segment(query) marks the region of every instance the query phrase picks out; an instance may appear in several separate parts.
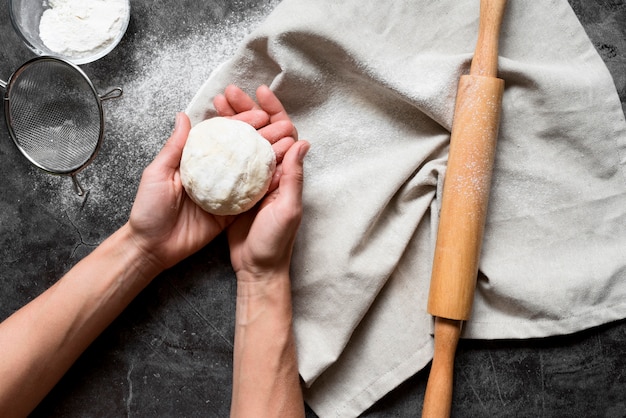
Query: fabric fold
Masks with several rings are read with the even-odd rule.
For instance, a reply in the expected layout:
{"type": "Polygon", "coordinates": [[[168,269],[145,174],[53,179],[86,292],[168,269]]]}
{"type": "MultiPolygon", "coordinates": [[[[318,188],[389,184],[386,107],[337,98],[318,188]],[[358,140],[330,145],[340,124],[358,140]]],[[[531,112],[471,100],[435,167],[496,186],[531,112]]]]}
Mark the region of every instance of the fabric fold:
{"type": "MultiPolygon", "coordinates": [[[[231,82],[252,94],[259,84],[268,84],[283,102],[302,136],[313,143],[305,164],[304,218],[298,235],[292,265],[294,324],[306,400],[320,417],[357,416],[400,383],[424,367],[432,358],[431,318],[426,311],[429,281],[458,77],[469,69],[476,40],[479,10],[478,0],[407,1],[394,0],[382,5],[355,0],[329,1],[284,0],[238,50],[206,81],[186,110],[194,124],[214,114],[210,100],[231,82]]],[[[612,79],[566,0],[548,0],[540,2],[509,2],[502,28],[500,47],[500,76],[506,83],[488,216],[473,314],[464,328],[464,338],[529,338],[574,332],[626,316],[626,122],[612,79]]]]}

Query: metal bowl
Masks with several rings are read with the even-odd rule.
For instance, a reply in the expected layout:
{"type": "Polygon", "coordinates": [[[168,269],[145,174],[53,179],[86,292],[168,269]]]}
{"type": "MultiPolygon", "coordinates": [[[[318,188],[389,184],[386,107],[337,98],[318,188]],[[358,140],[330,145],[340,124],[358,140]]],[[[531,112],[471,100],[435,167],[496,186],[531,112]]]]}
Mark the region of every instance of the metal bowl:
{"type": "Polygon", "coordinates": [[[124,36],[130,20],[130,0],[118,0],[121,14],[112,16],[109,11],[114,9],[108,8],[106,13],[90,13],[96,19],[101,19],[95,24],[86,24],[80,29],[81,41],[71,44],[63,42],[71,25],[66,21],[68,14],[62,15],[63,19],[50,20],[53,13],[58,13],[61,2],[76,8],[76,12],[71,15],[88,13],[89,2],[83,0],[57,1],[56,5],[53,0],[8,0],[11,21],[15,30],[29,48],[37,55],[55,56],[69,61],[78,65],[92,62],[103,57],[113,50],[124,36]],[[114,28],[114,32],[105,37],[102,34],[102,25],[114,28]],[[43,26],[48,29],[40,32],[42,17],[50,22],[56,23],[43,26]]]}

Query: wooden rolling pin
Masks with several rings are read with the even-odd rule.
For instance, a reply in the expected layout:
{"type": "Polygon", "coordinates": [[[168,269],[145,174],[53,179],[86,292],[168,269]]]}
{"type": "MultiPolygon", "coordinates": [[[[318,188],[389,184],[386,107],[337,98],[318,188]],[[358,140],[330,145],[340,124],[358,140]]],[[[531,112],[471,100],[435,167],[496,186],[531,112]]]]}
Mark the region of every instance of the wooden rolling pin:
{"type": "Polygon", "coordinates": [[[448,417],[451,411],[454,359],[463,321],[469,320],[472,307],[489,196],[492,169],[498,132],[504,82],[497,77],[498,41],[506,0],[481,0],[478,39],[469,74],[461,76],[458,87],[447,168],[445,176],[427,311],[435,317],[434,334],[434,355],[424,400],[423,417],[448,417]]]}

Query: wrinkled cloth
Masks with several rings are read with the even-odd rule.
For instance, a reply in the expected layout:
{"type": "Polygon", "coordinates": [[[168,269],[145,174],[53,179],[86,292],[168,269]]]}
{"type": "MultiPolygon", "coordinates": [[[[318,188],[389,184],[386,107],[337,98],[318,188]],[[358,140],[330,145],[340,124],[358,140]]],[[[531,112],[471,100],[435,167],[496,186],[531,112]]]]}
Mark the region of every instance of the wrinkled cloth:
{"type": "MultiPolygon", "coordinates": [[[[296,243],[292,267],[294,322],[300,368],[307,402],[320,417],[356,417],[392,389],[428,364],[433,354],[432,318],[426,311],[431,268],[458,78],[468,71],[477,38],[479,0],[464,0],[364,2],[360,0],[284,0],[258,29],[249,35],[233,57],[211,75],[186,109],[194,124],[215,114],[210,100],[232,82],[253,95],[257,85],[268,84],[284,103],[301,136],[313,144],[305,162],[304,217],[296,243]]],[[[566,0],[509,1],[501,31],[499,73],[506,85],[475,301],[471,319],[464,326],[463,337],[481,339],[533,338],[573,332],[626,317],[626,121],[611,77],[566,0]]]]}

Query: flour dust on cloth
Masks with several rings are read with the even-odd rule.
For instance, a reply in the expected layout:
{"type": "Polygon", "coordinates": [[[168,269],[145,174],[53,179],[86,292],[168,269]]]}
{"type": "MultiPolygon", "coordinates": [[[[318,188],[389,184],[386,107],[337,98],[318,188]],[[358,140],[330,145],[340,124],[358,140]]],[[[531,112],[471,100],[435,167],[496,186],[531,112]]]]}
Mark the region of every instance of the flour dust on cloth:
{"type": "MultiPolygon", "coordinates": [[[[305,163],[304,217],[295,248],[292,273],[295,335],[307,402],[320,417],[357,417],[382,396],[428,364],[433,354],[432,319],[425,310],[458,76],[468,71],[477,37],[479,0],[406,1],[366,2],[359,0],[284,0],[224,65],[215,71],[194,98],[187,111],[194,123],[215,115],[210,100],[232,82],[252,94],[259,84],[268,84],[282,100],[303,137],[313,143],[305,163]]],[[[626,123],[612,78],[566,0],[508,1],[500,42],[500,75],[506,85],[490,202],[473,313],[462,337],[486,339],[541,337],[575,332],[626,316],[626,123]]]]}

